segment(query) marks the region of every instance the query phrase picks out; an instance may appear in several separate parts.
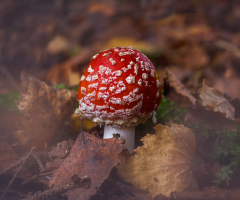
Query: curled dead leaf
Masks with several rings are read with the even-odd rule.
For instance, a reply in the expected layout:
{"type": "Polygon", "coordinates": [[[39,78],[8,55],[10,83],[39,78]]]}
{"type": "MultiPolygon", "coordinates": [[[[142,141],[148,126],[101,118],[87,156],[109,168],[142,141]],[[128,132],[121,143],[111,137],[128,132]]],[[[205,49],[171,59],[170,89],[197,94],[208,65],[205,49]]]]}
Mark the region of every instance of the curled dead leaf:
{"type": "Polygon", "coordinates": [[[156,133],[155,135],[149,134],[142,139],[144,145],[134,150],[136,154],[132,156],[123,164],[117,166],[120,174],[124,180],[133,184],[138,188],[148,191],[150,196],[153,197],[161,193],[165,196],[170,197],[171,192],[182,191],[198,191],[198,186],[192,177],[191,166],[191,162],[196,145],[196,140],[194,135],[191,130],[183,125],[178,125],[171,122],[165,126],[160,124],[155,127],[156,133]]]}
{"type": "Polygon", "coordinates": [[[202,105],[205,106],[206,106],[215,112],[218,112],[222,114],[227,118],[232,119],[230,120],[235,120],[234,115],[235,117],[235,109],[229,102],[222,94],[222,93],[217,90],[217,89],[209,87],[205,84],[205,80],[204,80],[202,85],[204,85],[199,90],[200,95],[199,96],[202,100],[202,105]]]}
{"type": "Polygon", "coordinates": [[[177,93],[181,94],[181,95],[186,97],[191,101],[194,106],[197,100],[195,98],[190,92],[176,77],[167,67],[166,70],[166,74],[167,74],[170,85],[175,89],[177,93]]]}
{"type": "Polygon", "coordinates": [[[45,144],[50,140],[57,131],[57,127],[61,126],[68,116],[69,117],[75,106],[77,102],[77,92],[65,89],[59,90],[49,86],[45,83],[28,74],[24,72],[21,75],[22,82],[22,86],[21,95],[22,99],[17,102],[18,109],[22,111],[18,121],[18,130],[13,134],[17,137],[19,141],[18,145],[27,149],[35,146],[39,149],[43,149],[45,144]]]}

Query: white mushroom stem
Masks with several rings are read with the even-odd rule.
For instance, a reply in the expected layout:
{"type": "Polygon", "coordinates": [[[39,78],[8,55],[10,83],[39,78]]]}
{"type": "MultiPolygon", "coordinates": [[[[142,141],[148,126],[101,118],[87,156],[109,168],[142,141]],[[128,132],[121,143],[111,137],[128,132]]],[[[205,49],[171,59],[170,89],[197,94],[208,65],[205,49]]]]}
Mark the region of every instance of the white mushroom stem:
{"type": "Polygon", "coordinates": [[[113,128],[113,127],[109,125],[105,125],[104,128],[104,134],[103,139],[113,138],[113,134],[120,134],[120,139],[125,139],[125,148],[128,149],[129,153],[132,153],[134,148],[135,138],[135,127],[121,128],[113,128]]]}

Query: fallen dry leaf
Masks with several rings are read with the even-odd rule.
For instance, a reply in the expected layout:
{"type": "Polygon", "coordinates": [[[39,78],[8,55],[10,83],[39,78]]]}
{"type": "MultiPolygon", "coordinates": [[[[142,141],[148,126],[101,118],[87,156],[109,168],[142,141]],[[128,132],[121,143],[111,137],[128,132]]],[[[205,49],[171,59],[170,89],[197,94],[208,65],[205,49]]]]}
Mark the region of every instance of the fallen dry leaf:
{"type": "Polygon", "coordinates": [[[158,33],[158,38],[159,38],[157,43],[162,45],[164,49],[162,52],[164,60],[167,64],[176,65],[180,65],[185,68],[198,70],[208,66],[210,58],[205,49],[201,44],[201,42],[207,42],[215,40],[216,35],[210,26],[205,25],[204,23],[202,24],[193,25],[189,26],[186,22],[189,16],[183,14],[183,15],[176,14],[169,17],[164,18],[156,23],[156,29],[158,33]]]}
{"type": "Polygon", "coordinates": [[[74,86],[78,85],[81,77],[81,75],[79,72],[72,70],[73,66],[72,62],[68,60],[62,63],[56,65],[48,72],[47,76],[46,81],[50,82],[53,85],[63,83],[67,84],[69,86],[74,86]]]}
{"type": "MultiPolygon", "coordinates": [[[[190,17],[184,14],[174,14],[160,20],[156,22],[156,26],[155,26],[158,31],[160,36],[162,35],[165,37],[165,41],[174,41],[174,43],[179,42],[192,43],[193,42],[206,42],[213,41],[216,37],[216,32],[209,26],[204,23],[200,23],[196,25],[190,25],[186,24],[187,20],[190,17]]],[[[181,44],[184,45],[183,43],[181,44]]]]}
{"type": "Polygon", "coordinates": [[[55,54],[69,50],[69,41],[65,38],[62,36],[59,35],[55,36],[52,40],[51,39],[47,45],[47,49],[46,47],[47,52],[52,53],[50,54],[55,54]]]}
{"type": "MultiPolygon", "coordinates": [[[[64,160],[63,158],[55,158],[52,162],[51,160],[47,162],[45,167],[45,171],[52,171],[57,169],[61,164],[64,160]]],[[[49,182],[48,183],[49,185],[49,182]]]]}
{"type": "Polygon", "coordinates": [[[186,97],[191,101],[193,105],[195,105],[197,100],[195,98],[189,91],[175,76],[168,68],[166,68],[166,72],[170,85],[175,89],[177,93],[181,94],[181,95],[186,97]]]}
{"type": "Polygon", "coordinates": [[[155,24],[157,28],[163,28],[167,26],[176,26],[180,27],[185,25],[186,21],[186,16],[179,14],[174,14],[164,18],[157,21],[156,20],[156,24],[155,24]]]}
{"type": "Polygon", "coordinates": [[[111,3],[94,2],[96,3],[93,3],[89,6],[88,11],[90,13],[101,13],[108,17],[110,17],[116,12],[114,8],[112,8],[114,7],[109,4],[111,3]]]}
{"type": "Polygon", "coordinates": [[[48,72],[46,77],[46,81],[51,83],[52,85],[56,84],[65,83],[69,85],[70,86],[74,86],[78,85],[82,74],[85,66],[87,66],[90,61],[92,55],[94,55],[94,49],[90,48],[83,48],[79,54],[77,56],[70,59],[61,63],[59,63],[53,66],[49,72],[48,72]]]}
{"type": "Polygon", "coordinates": [[[69,117],[75,106],[77,102],[77,92],[64,89],[58,90],[54,88],[49,86],[45,83],[28,74],[24,72],[21,75],[22,82],[22,86],[21,95],[22,99],[17,102],[18,109],[22,111],[17,124],[18,130],[13,134],[19,139],[18,145],[24,148],[28,149],[34,146],[39,149],[43,149],[45,144],[51,139],[56,132],[58,127],[62,125],[68,116],[69,117]]]}
{"type": "Polygon", "coordinates": [[[122,151],[123,147],[122,141],[113,138],[111,139],[105,139],[105,140],[97,138],[85,132],[84,131],[84,135],[85,145],[82,139],[82,134],[79,135],[69,155],[60,166],[54,173],[50,181],[49,187],[55,186],[59,186],[63,184],[67,184],[71,182],[71,176],[75,175],[75,174],[79,177],[87,176],[91,178],[92,183],[90,189],[84,189],[80,188],[69,191],[67,193],[69,200],[76,200],[74,199],[83,200],[88,200],[91,196],[95,194],[97,189],[108,176],[112,168],[117,164],[118,160],[118,154],[122,151]]]}
{"type": "Polygon", "coordinates": [[[208,56],[202,47],[198,44],[197,43],[189,44],[188,43],[182,46],[180,44],[179,47],[175,48],[176,44],[175,43],[172,45],[168,45],[170,46],[164,53],[166,57],[170,62],[174,64],[183,66],[185,68],[198,70],[204,67],[206,67],[209,62],[209,58],[208,56]]]}
{"type": "Polygon", "coordinates": [[[227,118],[232,119],[230,120],[235,120],[234,115],[235,117],[235,109],[229,102],[222,94],[222,93],[217,90],[217,89],[209,87],[205,84],[205,80],[204,80],[202,85],[204,85],[199,90],[200,95],[199,96],[202,100],[202,105],[205,106],[206,106],[215,112],[218,112],[222,114],[227,118]]]}
{"type": "Polygon", "coordinates": [[[55,157],[58,158],[64,158],[69,150],[73,147],[70,145],[74,142],[72,140],[66,141],[67,140],[63,141],[57,144],[57,146],[53,148],[49,153],[48,151],[48,155],[50,158],[51,159],[55,157]]]}
{"type": "Polygon", "coordinates": [[[191,168],[191,162],[196,145],[196,140],[194,135],[190,129],[183,126],[175,124],[170,121],[169,124],[165,126],[160,124],[155,127],[156,133],[155,135],[149,134],[142,139],[144,145],[134,150],[136,154],[128,159],[125,164],[118,165],[119,174],[128,182],[130,182],[138,188],[149,191],[149,195],[153,197],[161,193],[165,196],[170,197],[171,192],[181,191],[185,190],[187,191],[191,190],[196,191],[198,190],[197,184],[192,177],[191,168]]]}

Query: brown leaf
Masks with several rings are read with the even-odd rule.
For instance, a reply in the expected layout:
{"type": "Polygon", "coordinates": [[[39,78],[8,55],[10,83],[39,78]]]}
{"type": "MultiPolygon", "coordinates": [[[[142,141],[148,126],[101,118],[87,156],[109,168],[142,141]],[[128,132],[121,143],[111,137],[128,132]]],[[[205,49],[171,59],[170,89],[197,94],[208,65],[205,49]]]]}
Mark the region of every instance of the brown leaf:
{"type": "Polygon", "coordinates": [[[230,119],[232,120],[236,119],[234,117],[235,113],[235,109],[229,102],[222,94],[222,93],[217,90],[217,89],[209,87],[205,84],[205,80],[204,80],[202,85],[204,86],[198,90],[200,94],[199,96],[202,100],[202,105],[205,106],[206,106],[215,112],[218,112],[224,115],[225,117],[230,119]]]}
{"type": "Polygon", "coordinates": [[[120,175],[128,182],[132,183],[138,188],[149,191],[149,195],[153,197],[161,193],[165,196],[170,197],[171,192],[178,191],[182,191],[193,186],[195,192],[197,190],[196,183],[192,178],[192,174],[190,169],[191,165],[191,162],[196,145],[196,140],[194,135],[190,129],[183,126],[174,124],[170,121],[169,125],[164,126],[159,124],[155,127],[156,133],[155,135],[149,134],[142,139],[144,145],[134,150],[136,154],[128,159],[125,164],[118,165],[120,175]]]}
{"type": "Polygon", "coordinates": [[[92,55],[94,55],[94,51],[95,52],[93,48],[85,48],[81,50],[81,51],[77,56],[70,59],[61,63],[59,63],[52,67],[50,71],[47,74],[46,81],[50,82],[52,85],[56,84],[65,83],[69,85],[70,86],[78,85],[81,77],[81,74],[85,71],[80,71],[85,69],[82,68],[89,63],[92,55]]]}
{"type": "Polygon", "coordinates": [[[174,47],[167,49],[165,53],[166,57],[170,62],[174,64],[181,65],[185,68],[194,69],[198,70],[206,66],[209,62],[209,58],[204,49],[198,43],[194,43],[192,44],[188,44],[181,46],[177,48],[174,48],[176,44],[174,44],[174,47]]]}
{"type": "Polygon", "coordinates": [[[160,35],[164,35],[165,37],[165,41],[177,43],[175,42],[179,42],[178,43],[182,42],[181,46],[187,43],[198,42],[207,42],[212,41],[216,38],[216,34],[214,30],[209,26],[204,23],[200,23],[196,25],[190,25],[190,27],[187,23],[189,17],[185,14],[174,14],[164,18],[156,22],[156,27],[160,33],[160,35]]]}
{"type": "Polygon", "coordinates": [[[64,160],[65,159],[57,158],[52,161],[49,161],[47,162],[45,167],[45,171],[49,171],[56,170],[61,164],[64,160]]]}
{"type": "Polygon", "coordinates": [[[66,152],[71,148],[68,142],[65,139],[65,141],[58,143],[56,147],[54,147],[49,153],[48,151],[48,155],[51,159],[53,157],[62,158],[66,156],[66,152]]]}
{"type": "Polygon", "coordinates": [[[64,63],[57,64],[51,68],[51,69],[48,73],[46,79],[46,81],[50,82],[53,85],[63,83],[67,84],[70,86],[74,86],[78,84],[79,82],[81,77],[80,73],[73,70],[73,64],[71,60],[67,60],[67,61],[62,62],[64,63]]]}
{"type": "Polygon", "coordinates": [[[64,89],[62,90],[58,90],[54,88],[49,86],[45,83],[40,81],[34,77],[24,72],[21,74],[22,84],[22,88],[21,95],[22,99],[17,102],[19,110],[23,111],[22,112],[18,122],[18,130],[14,134],[19,140],[18,145],[25,148],[29,148],[35,146],[39,149],[43,149],[45,144],[51,139],[56,132],[58,127],[62,125],[62,124],[71,113],[73,110],[77,102],[77,92],[64,89]]]}
{"type": "Polygon", "coordinates": [[[50,41],[49,42],[47,46],[47,52],[52,53],[50,54],[55,54],[69,50],[69,41],[65,38],[62,36],[58,35],[56,36],[50,41]]]}
{"type": "Polygon", "coordinates": [[[96,190],[108,176],[112,168],[116,165],[118,160],[117,155],[122,151],[123,147],[122,141],[114,139],[114,138],[106,140],[100,139],[93,136],[89,134],[84,132],[85,145],[83,141],[80,133],[69,155],[60,166],[54,173],[50,181],[50,187],[55,186],[59,186],[63,184],[71,183],[71,179],[70,177],[76,174],[79,177],[87,176],[91,178],[92,184],[90,189],[83,189],[81,188],[72,190],[67,192],[67,196],[69,197],[69,200],[74,200],[76,199],[81,200],[86,200],[96,193],[96,190]]]}
{"type": "Polygon", "coordinates": [[[90,13],[95,13],[95,12],[104,14],[105,16],[110,17],[116,12],[113,7],[109,4],[108,3],[96,2],[97,3],[93,3],[89,6],[88,11],[90,13]]]}
{"type": "Polygon", "coordinates": [[[181,95],[186,97],[191,101],[194,106],[196,102],[197,101],[194,96],[190,93],[188,89],[185,88],[185,87],[175,76],[168,68],[166,68],[166,72],[169,80],[170,85],[175,89],[177,93],[181,94],[181,95]]]}

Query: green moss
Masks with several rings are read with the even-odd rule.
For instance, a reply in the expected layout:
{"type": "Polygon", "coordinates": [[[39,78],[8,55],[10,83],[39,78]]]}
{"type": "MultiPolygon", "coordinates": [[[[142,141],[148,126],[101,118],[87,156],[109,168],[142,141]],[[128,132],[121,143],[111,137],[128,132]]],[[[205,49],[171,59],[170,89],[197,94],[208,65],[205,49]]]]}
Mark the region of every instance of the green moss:
{"type": "Polygon", "coordinates": [[[61,84],[57,84],[53,86],[57,89],[67,89],[75,91],[78,91],[78,86],[74,87],[70,87],[66,84],[62,83],[61,84]]]}
{"type": "Polygon", "coordinates": [[[162,95],[162,99],[160,104],[157,110],[156,116],[157,120],[157,122],[163,124],[167,124],[170,120],[175,123],[183,123],[184,117],[185,117],[187,113],[187,109],[182,107],[181,107],[172,101],[167,100],[164,95],[162,95]]]}
{"type": "Polygon", "coordinates": [[[200,122],[198,123],[191,123],[188,127],[192,129],[196,136],[197,140],[200,138],[204,138],[204,146],[206,146],[208,150],[209,155],[212,159],[214,162],[219,163],[224,166],[222,168],[218,173],[217,171],[216,175],[217,179],[213,181],[216,185],[220,184],[222,180],[226,180],[227,185],[228,185],[230,180],[231,180],[231,175],[239,169],[240,163],[240,125],[237,125],[236,130],[237,131],[231,131],[233,130],[226,129],[223,131],[217,131],[217,130],[207,126],[205,122],[200,122]],[[216,141],[216,140],[218,140],[218,145],[216,141]]]}
{"type": "Polygon", "coordinates": [[[21,98],[20,96],[20,92],[18,91],[8,91],[8,93],[4,95],[0,95],[0,107],[4,108],[10,111],[19,113],[20,112],[17,107],[15,101],[20,99],[21,98]]]}
{"type": "Polygon", "coordinates": [[[216,182],[216,185],[220,184],[222,180],[226,180],[227,185],[228,187],[229,182],[231,179],[230,175],[233,174],[233,170],[231,170],[231,166],[223,166],[221,170],[220,171],[216,173],[216,177],[219,179],[213,181],[215,184],[216,182]]]}

